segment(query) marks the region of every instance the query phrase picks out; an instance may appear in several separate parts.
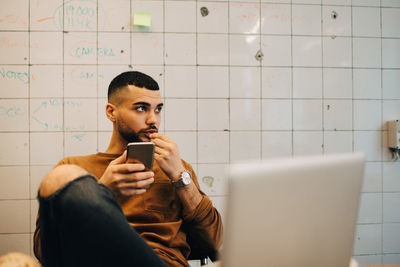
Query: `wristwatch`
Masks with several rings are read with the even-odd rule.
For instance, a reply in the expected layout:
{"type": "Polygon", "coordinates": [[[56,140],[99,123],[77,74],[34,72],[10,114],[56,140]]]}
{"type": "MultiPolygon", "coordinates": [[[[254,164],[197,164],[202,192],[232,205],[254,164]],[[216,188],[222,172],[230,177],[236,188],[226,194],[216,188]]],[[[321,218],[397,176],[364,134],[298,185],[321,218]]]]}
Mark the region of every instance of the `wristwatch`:
{"type": "Polygon", "coordinates": [[[192,178],[190,172],[186,170],[184,170],[181,175],[179,180],[175,181],[176,182],[171,181],[172,185],[178,188],[184,187],[190,184],[192,180],[192,178]]]}

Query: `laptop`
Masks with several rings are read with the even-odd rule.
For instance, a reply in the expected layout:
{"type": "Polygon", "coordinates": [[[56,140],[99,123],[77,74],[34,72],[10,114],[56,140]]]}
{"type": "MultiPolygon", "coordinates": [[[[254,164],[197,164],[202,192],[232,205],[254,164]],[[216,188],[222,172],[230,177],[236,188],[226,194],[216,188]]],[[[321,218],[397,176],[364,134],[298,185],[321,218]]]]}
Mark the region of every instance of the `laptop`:
{"type": "Polygon", "coordinates": [[[364,155],[360,153],[320,156],[312,156],[233,164],[228,168],[229,188],[225,225],[225,241],[221,252],[222,256],[219,265],[225,267],[244,267],[348,267],[350,263],[352,254],[364,168],[364,155]]]}

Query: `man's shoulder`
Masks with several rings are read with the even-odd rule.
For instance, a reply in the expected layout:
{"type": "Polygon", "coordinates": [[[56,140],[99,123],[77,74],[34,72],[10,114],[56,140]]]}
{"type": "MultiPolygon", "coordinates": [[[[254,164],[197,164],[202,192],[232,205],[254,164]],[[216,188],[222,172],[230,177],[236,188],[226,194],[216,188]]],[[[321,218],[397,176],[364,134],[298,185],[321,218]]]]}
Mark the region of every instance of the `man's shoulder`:
{"type": "Polygon", "coordinates": [[[67,164],[76,164],[84,162],[93,161],[97,160],[99,158],[98,154],[91,154],[91,155],[73,156],[66,157],[61,160],[58,164],[58,165],[67,164]]]}
{"type": "Polygon", "coordinates": [[[97,153],[95,154],[88,155],[82,156],[75,156],[67,157],[61,160],[57,165],[71,164],[79,166],[85,169],[90,173],[97,177],[101,177],[107,167],[111,161],[118,157],[118,155],[109,154],[103,153],[97,153]]]}

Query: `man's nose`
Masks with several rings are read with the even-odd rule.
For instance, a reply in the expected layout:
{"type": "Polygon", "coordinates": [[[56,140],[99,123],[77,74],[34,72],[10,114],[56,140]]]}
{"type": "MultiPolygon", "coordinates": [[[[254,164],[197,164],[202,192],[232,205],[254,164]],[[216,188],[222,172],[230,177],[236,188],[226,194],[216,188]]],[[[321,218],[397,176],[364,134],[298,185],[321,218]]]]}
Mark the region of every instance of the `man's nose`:
{"type": "Polygon", "coordinates": [[[151,125],[155,124],[157,120],[156,121],[156,116],[154,111],[150,111],[152,112],[149,112],[146,119],[146,123],[149,125],[151,125]]]}

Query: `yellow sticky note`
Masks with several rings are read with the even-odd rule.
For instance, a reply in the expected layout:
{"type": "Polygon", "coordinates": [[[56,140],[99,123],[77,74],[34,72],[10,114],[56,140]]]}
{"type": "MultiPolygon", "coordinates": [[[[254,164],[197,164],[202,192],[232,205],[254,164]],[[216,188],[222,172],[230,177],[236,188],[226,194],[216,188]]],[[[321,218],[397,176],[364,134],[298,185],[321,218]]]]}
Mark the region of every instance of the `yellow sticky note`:
{"type": "Polygon", "coordinates": [[[151,25],[151,13],[147,12],[135,12],[134,15],[133,24],[137,26],[143,26],[150,27],[151,25]]]}

